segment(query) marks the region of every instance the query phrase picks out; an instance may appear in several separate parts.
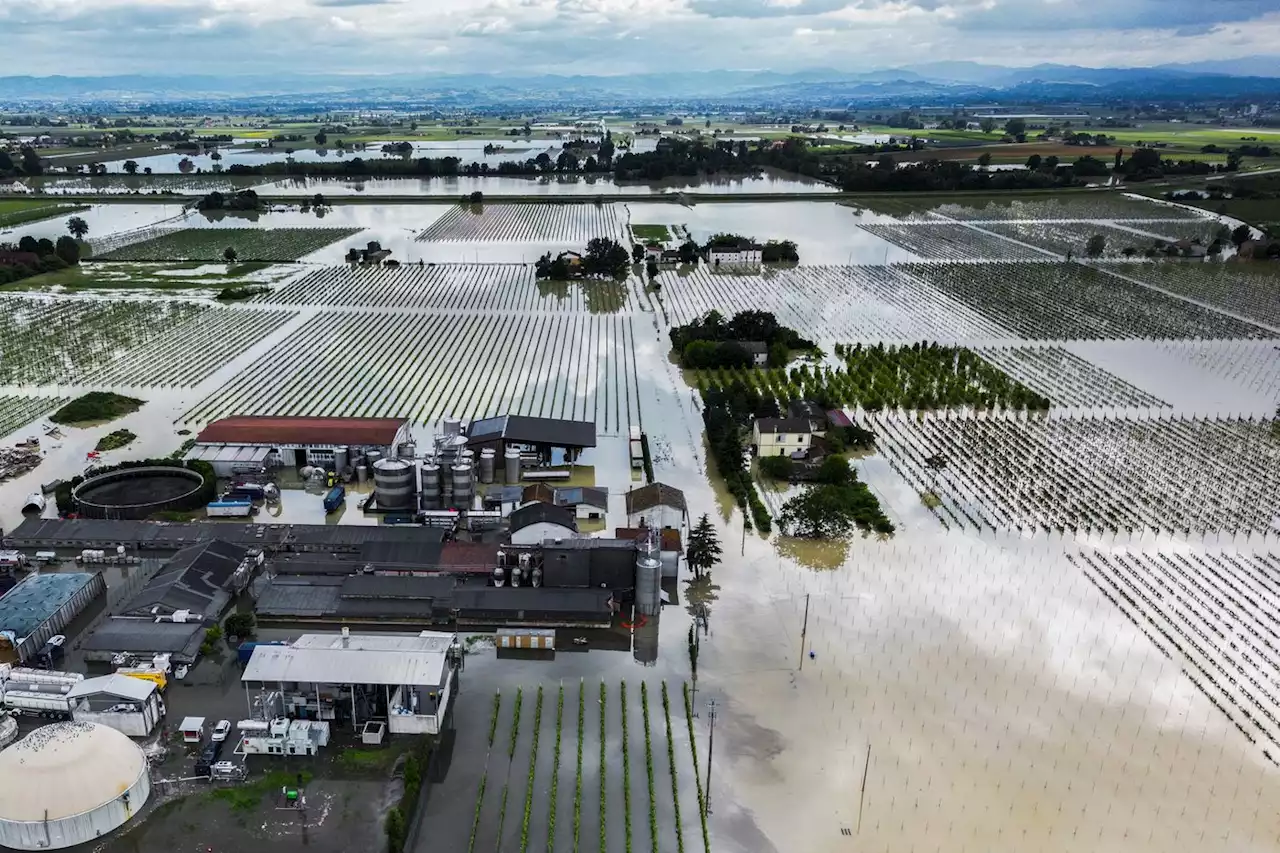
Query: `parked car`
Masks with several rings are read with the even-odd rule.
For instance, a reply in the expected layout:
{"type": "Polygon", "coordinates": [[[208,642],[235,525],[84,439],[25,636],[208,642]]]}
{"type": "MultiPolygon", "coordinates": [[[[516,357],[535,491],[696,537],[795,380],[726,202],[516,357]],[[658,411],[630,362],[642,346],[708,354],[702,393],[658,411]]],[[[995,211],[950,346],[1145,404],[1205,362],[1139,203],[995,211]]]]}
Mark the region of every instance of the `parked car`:
{"type": "Polygon", "coordinates": [[[228,736],[231,729],[231,723],[227,720],[223,719],[216,724],[212,731],[211,740],[215,742],[220,742],[225,741],[228,736]]]}

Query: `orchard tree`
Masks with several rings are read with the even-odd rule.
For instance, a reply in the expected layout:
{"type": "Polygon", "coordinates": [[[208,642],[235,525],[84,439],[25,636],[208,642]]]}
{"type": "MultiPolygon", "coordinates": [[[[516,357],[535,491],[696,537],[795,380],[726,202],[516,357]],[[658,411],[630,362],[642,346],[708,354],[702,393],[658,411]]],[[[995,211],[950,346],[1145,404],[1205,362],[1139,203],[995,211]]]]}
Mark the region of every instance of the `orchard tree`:
{"type": "Polygon", "coordinates": [[[1104,235],[1100,234],[1095,234],[1089,238],[1086,244],[1086,255],[1091,258],[1096,258],[1100,257],[1104,254],[1106,247],[1106,239],[1104,235]]]}
{"type": "Polygon", "coordinates": [[[74,216],[67,220],[67,228],[70,235],[77,240],[82,240],[89,231],[89,226],[82,217],[74,216]]]}
{"type": "Polygon", "coordinates": [[[139,169],[139,164],[131,159],[126,161],[122,164],[122,168],[128,175],[136,175],[139,169]]]}
{"type": "Polygon", "coordinates": [[[223,253],[224,260],[229,264],[235,263],[237,256],[236,250],[232,247],[227,247],[223,253]]]}

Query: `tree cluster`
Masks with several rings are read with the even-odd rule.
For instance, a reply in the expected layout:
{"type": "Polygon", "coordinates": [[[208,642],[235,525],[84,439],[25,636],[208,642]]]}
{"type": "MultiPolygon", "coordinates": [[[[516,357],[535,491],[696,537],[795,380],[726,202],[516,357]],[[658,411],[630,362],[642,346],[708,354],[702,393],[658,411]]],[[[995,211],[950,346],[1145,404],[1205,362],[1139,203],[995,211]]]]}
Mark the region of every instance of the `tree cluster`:
{"type": "Polygon", "coordinates": [[[622,278],[627,275],[632,261],[631,254],[618,242],[606,237],[597,237],[588,241],[585,252],[581,254],[579,263],[573,263],[576,259],[569,253],[562,253],[553,258],[549,252],[540,257],[535,263],[536,278],[560,281],[584,277],[622,278]]]}
{"type": "Polygon", "coordinates": [[[252,189],[244,189],[227,196],[218,191],[214,191],[201,198],[196,204],[197,209],[203,211],[223,210],[228,211],[255,211],[262,210],[265,205],[258,195],[252,189]]]}
{"type": "Polygon", "coordinates": [[[746,446],[742,438],[744,427],[755,417],[754,412],[737,406],[738,401],[716,389],[711,389],[703,393],[704,408],[702,414],[710,450],[728,489],[744,513],[744,522],[749,529],[752,525],[766,533],[771,529],[772,520],[757,493],[744,461],[746,446]]]}
{"type": "Polygon", "coordinates": [[[68,236],[59,237],[57,241],[25,235],[15,243],[0,243],[0,284],[7,284],[48,272],[60,271],[80,262],[80,248],[76,240],[68,236]]]}
{"type": "Polygon", "coordinates": [[[865,484],[858,480],[856,474],[844,458],[830,455],[821,465],[818,472],[818,482],[784,504],[779,521],[780,529],[786,534],[802,538],[838,538],[849,534],[855,527],[886,535],[894,533],[894,525],[884,514],[876,497],[865,484]]]}
{"type": "Polygon", "coordinates": [[[681,355],[682,365],[687,368],[748,367],[752,364],[751,356],[735,342],[761,342],[769,346],[769,358],[772,366],[784,366],[789,359],[791,350],[811,350],[816,348],[814,343],[803,338],[794,330],[781,325],[771,312],[754,311],[739,312],[727,321],[718,311],[712,311],[686,325],[672,327],[669,333],[674,349],[681,355]]]}
{"type": "Polygon", "coordinates": [[[43,174],[44,170],[38,152],[33,147],[23,146],[16,161],[8,151],[0,150],[0,177],[10,177],[37,176],[43,174]]]}

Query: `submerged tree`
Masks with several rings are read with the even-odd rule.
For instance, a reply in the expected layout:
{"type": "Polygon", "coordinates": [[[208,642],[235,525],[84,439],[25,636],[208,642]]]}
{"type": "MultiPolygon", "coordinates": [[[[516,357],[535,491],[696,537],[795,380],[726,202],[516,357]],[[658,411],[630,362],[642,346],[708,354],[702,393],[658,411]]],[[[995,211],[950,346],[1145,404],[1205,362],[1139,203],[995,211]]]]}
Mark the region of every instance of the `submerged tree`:
{"type": "Polygon", "coordinates": [[[686,560],[695,573],[695,577],[700,579],[704,573],[709,571],[719,563],[722,551],[715,528],[709,520],[708,514],[704,514],[696,525],[690,532],[688,546],[686,550],[686,560]]]}
{"type": "Polygon", "coordinates": [[[67,229],[71,236],[77,240],[82,240],[89,231],[89,226],[82,217],[74,216],[67,220],[67,229]]]}

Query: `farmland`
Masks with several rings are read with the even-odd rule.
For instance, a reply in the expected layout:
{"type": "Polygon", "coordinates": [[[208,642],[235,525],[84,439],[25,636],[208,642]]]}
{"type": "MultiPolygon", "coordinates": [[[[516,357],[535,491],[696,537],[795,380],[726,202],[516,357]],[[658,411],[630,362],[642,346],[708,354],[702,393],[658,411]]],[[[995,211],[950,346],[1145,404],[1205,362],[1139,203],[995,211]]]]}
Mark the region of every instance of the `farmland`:
{"type": "Polygon", "coordinates": [[[451,414],[467,418],[506,413],[595,421],[602,433],[620,433],[640,418],[635,361],[635,338],[630,317],[553,312],[486,314],[364,310],[316,313],[262,357],[183,415],[183,422],[203,422],[233,413],[381,417],[406,417],[425,425],[451,414]]]}
{"type": "Polygon", "coordinates": [[[633,308],[634,299],[629,283],[587,281],[571,283],[535,280],[532,268],[514,264],[453,264],[428,266],[408,265],[397,268],[327,267],[315,270],[259,298],[261,302],[290,305],[432,309],[463,311],[556,311],[610,313],[633,308]]]}
{"type": "Polygon", "coordinates": [[[1005,373],[1050,398],[1055,406],[1094,407],[1156,408],[1168,407],[1167,403],[1060,347],[1052,346],[1021,347],[1017,346],[991,346],[976,349],[984,360],[1002,369],[1005,373]]]}
{"type": "Polygon", "coordinates": [[[13,433],[37,418],[58,408],[62,403],[66,402],[66,398],[41,397],[9,395],[0,397],[0,439],[13,433]]]}
{"type": "Polygon", "coordinates": [[[1117,257],[1129,250],[1128,254],[1141,253],[1147,249],[1184,239],[1200,241],[1208,247],[1220,226],[1214,220],[1190,221],[1119,221],[1114,224],[1094,222],[1037,222],[987,223],[982,228],[1013,240],[1032,244],[1060,255],[1084,256],[1089,239],[1097,235],[1105,240],[1104,254],[1108,257],[1117,257]]]}
{"type": "Polygon", "coordinates": [[[43,220],[56,216],[68,215],[87,209],[84,205],[57,204],[46,200],[11,199],[0,198],[0,229],[13,228],[21,224],[43,220]]]}
{"type": "Polygon", "coordinates": [[[175,229],[96,254],[95,260],[122,261],[222,261],[227,247],[233,248],[239,261],[295,261],[332,243],[359,233],[359,229],[300,228],[255,229],[175,229]]]}
{"type": "Polygon", "coordinates": [[[921,492],[930,491],[942,499],[934,513],[948,526],[1026,531],[1117,532],[1159,532],[1200,535],[1212,531],[1259,534],[1280,532],[1274,520],[1280,516],[1280,443],[1273,438],[1271,421],[1185,418],[1162,415],[1160,419],[1084,417],[1026,418],[1012,414],[997,417],[945,419],[873,415],[869,419],[895,469],[921,492]],[[940,457],[947,461],[940,473],[925,461],[940,457]]]}
{"type": "Polygon", "coordinates": [[[1174,219],[1192,220],[1208,218],[1208,214],[1198,210],[1114,193],[1102,194],[1091,193],[1057,196],[1036,195],[1020,197],[1016,195],[964,196],[917,199],[897,197],[863,201],[870,209],[898,216],[930,216],[965,221],[1048,220],[1174,219]]]}
{"type": "Polygon", "coordinates": [[[519,204],[488,204],[484,205],[461,205],[452,208],[416,238],[421,241],[550,241],[581,244],[594,237],[609,237],[620,241],[625,237],[620,205],[570,204],[537,205],[519,204]]]}
{"type": "Polygon", "coordinates": [[[1006,240],[974,227],[953,223],[920,222],[907,225],[891,225],[871,224],[858,226],[864,230],[911,252],[922,259],[941,259],[1032,260],[1045,259],[1048,254],[1033,247],[1006,240]]]}
{"type": "Polygon", "coordinates": [[[1192,264],[1171,261],[1126,265],[1118,271],[1125,276],[1182,296],[1198,300],[1275,328],[1280,328],[1280,273],[1264,263],[1233,262],[1192,264]]]}

